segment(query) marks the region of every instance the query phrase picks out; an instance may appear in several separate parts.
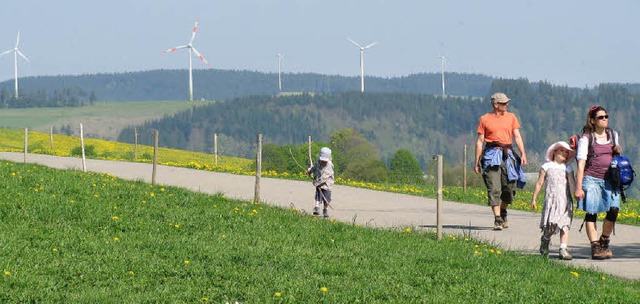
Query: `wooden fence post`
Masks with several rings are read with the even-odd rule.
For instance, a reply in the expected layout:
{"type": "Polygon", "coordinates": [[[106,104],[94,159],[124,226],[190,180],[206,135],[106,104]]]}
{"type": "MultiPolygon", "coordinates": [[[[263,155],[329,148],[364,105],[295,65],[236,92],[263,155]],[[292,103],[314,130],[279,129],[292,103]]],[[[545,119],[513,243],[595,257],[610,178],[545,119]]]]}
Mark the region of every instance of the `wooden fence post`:
{"type": "Polygon", "coordinates": [[[468,147],[465,143],[463,151],[463,193],[466,193],[467,187],[467,149],[468,147]]]}
{"type": "Polygon", "coordinates": [[[28,162],[27,161],[28,147],[28,128],[25,128],[24,131],[24,163],[28,162]]]}
{"type": "Polygon", "coordinates": [[[257,203],[260,201],[260,188],[261,166],[261,156],[262,150],[261,152],[262,144],[262,134],[258,134],[257,137],[256,161],[256,176],[255,185],[254,198],[254,202],[257,203]]]}
{"type": "Polygon", "coordinates": [[[50,129],[50,148],[52,151],[52,153],[54,148],[53,131],[53,126],[51,126],[50,129]]]}
{"type": "Polygon", "coordinates": [[[83,172],[87,173],[86,159],[84,142],[83,133],[83,126],[81,122],[80,127],[80,134],[81,144],[82,158],[83,172]]]}
{"type": "Polygon", "coordinates": [[[214,133],[214,163],[217,167],[218,163],[218,137],[217,133],[214,133]]]}
{"type": "Polygon", "coordinates": [[[154,142],[154,150],[152,172],[152,185],[156,185],[157,164],[158,152],[158,144],[159,132],[158,130],[154,130],[155,137],[154,142]]]}
{"type": "Polygon", "coordinates": [[[134,161],[137,161],[138,157],[138,131],[136,126],[134,129],[134,161]]]}
{"type": "Polygon", "coordinates": [[[441,222],[442,217],[441,212],[442,214],[443,191],[443,155],[437,155],[438,176],[437,181],[437,240],[442,240],[442,220],[441,222]]]}

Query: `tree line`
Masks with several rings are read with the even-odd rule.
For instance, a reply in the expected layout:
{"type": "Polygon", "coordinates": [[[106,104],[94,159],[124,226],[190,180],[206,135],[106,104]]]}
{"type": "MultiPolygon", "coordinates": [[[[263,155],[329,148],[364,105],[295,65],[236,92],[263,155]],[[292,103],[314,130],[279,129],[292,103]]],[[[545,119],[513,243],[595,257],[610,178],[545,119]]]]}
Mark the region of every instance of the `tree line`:
{"type": "Polygon", "coordinates": [[[80,87],[72,87],[74,88],[65,87],[48,91],[44,89],[40,89],[33,91],[20,91],[17,99],[15,95],[15,91],[3,86],[0,89],[0,102],[3,108],[21,108],[44,107],[79,107],[94,104],[97,99],[97,95],[93,91],[89,93],[84,90],[80,87]]]}
{"type": "MultiPolygon", "coordinates": [[[[61,91],[66,87],[81,88],[87,92],[92,92],[102,101],[144,101],[167,100],[188,100],[188,70],[184,70],[155,70],[138,72],[112,73],[26,77],[20,78],[20,87],[27,93],[42,90],[46,92],[61,91]]],[[[197,69],[193,71],[194,95],[195,100],[225,100],[248,95],[275,95],[279,93],[277,84],[278,78],[277,73],[271,73],[248,71],[209,69],[197,69]]],[[[284,92],[335,93],[360,90],[360,78],[356,76],[352,77],[311,73],[286,73],[282,75],[284,92]]],[[[414,94],[441,94],[441,75],[437,73],[420,73],[407,76],[386,78],[366,76],[367,92],[404,92],[414,94]]],[[[448,88],[447,94],[465,96],[484,96],[493,78],[485,75],[474,74],[446,73],[445,77],[448,88]]],[[[0,90],[5,89],[11,93],[13,89],[13,80],[0,82],[0,90]]]]}

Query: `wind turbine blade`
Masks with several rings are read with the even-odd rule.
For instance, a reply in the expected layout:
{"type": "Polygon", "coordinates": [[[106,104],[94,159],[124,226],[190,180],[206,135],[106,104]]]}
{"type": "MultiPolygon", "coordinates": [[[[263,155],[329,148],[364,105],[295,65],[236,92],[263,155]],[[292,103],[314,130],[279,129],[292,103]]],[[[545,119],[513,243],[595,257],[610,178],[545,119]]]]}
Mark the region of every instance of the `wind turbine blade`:
{"type": "Polygon", "coordinates": [[[364,49],[367,49],[377,44],[378,42],[376,41],[364,47],[364,49]]]}
{"type": "Polygon", "coordinates": [[[193,41],[196,35],[197,30],[198,26],[199,19],[197,18],[196,18],[194,26],[192,30],[192,33],[189,44],[191,44],[193,41]]]}
{"type": "Polygon", "coordinates": [[[0,56],[7,54],[15,50],[11,49],[9,50],[8,50],[2,53],[0,53],[0,56]]]}
{"type": "Polygon", "coordinates": [[[183,45],[175,47],[162,51],[162,53],[165,53],[174,52],[180,49],[189,48],[189,46],[187,45],[183,45]]]}
{"type": "Polygon", "coordinates": [[[198,58],[204,62],[206,64],[210,66],[210,65],[207,61],[203,55],[194,48],[193,47],[191,48],[198,58]]]}
{"type": "Polygon", "coordinates": [[[17,35],[16,45],[15,48],[18,48],[20,36],[20,32],[18,32],[17,35]]]}
{"type": "Polygon", "coordinates": [[[353,43],[355,45],[360,48],[362,48],[362,46],[348,37],[346,38],[353,43]]]}
{"type": "Polygon", "coordinates": [[[16,52],[23,58],[29,62],[30,62],[29,60],[20,50],[16,49],[16,52]]]}

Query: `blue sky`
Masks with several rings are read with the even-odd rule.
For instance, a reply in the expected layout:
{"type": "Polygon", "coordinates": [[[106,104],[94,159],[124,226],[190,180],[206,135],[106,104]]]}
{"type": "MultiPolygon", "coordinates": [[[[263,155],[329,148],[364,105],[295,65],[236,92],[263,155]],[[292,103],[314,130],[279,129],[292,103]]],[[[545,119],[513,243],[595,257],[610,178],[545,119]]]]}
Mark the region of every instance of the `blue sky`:
{"type": "MultiPolygon", "coordinates": [[[[207,58],[213,68],[277,72],[277,53],[284,55],[283,72],[309,72],[355,76],[359,74],[359,50],[346,37],[365,44],[377,41],[375,46],[365,51],[365,74],[371,76],[402,76],[423,72],[439,72],[441,67],[439,56],[447,57],[447,71],[484,74],[499,77],[525,77],[532,81],[545,80],[555,84],[583,87],[605,82],[640,82],[640,39],[636,33],[640,27],[640,1],[552,1],[548,0],[526,1],[445,1],[325,0],[321,1],[289,0],[183,0],[127,0],[94,1],[64,0],[23,0],[3,3],[0,8],[0,52],[13,48],[17,32],[21,32],[20,49],[31,61],[19,60],[19,76],[68,75],[188,68],[187,52],[162,54],[162,50],[188,42],[195,18],[200,20],[198,33],[193,45],[207,58]]],[[[0,56],[0,81],[13,79],[13,56],[0,56]]],[[[194,68],[208,68],[203,64],[194,61],[194,68]]]]}

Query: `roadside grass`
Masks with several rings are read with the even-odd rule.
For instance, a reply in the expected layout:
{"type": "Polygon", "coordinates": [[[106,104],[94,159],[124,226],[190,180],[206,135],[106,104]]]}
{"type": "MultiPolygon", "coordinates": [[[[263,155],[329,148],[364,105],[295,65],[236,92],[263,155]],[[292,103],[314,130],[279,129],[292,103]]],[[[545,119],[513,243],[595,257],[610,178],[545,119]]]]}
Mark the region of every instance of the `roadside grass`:
{"type": "MultiPolygon", "coordinates": [[[[163,165],[246,175],[255,175],[255,161],[249,159],[218,155],[218,165],[215,165],[213,154],[167,148],[159,148],[158,162],[163,165]]],[[[153,155],[153,147],[138,145],[138,157],[134,158],[134,145],[98,139],[85,138],[85,153],[88,158],[145,162],[151,162],[153,155]]],[[[51,149],[49,134],[38,132],[29,132],[28,152],[61,156],[80,156],[80,141],[78,137],[54,134],[54,149],[51,149]]],[[[435,185],[413,185],[379,184],[351,180],[337,177],[336,184],[432,198],[438,197],[435,185]]],[[[458,186],[444,186],[443,195],[444,200],[482,205],[486,205],[486,189],[469,187],[465,190],[458,186]]],[[[24,152],[24,131],[18,130],[0,129],[0,151],[24,152]]],[[[627,199],[627,203],[622,204],[619,214],[618,223],[640,226],[640,200],[634,199],[627,199]]],[[[541,212],[543,202],[539,201],[538,210],[531,210],[530,205],[532,191],[518,191],[515,200],[510,209],[532,212],[541,212]]],[[[268,177],[301,180],[308,180],[308,176],[302,173],[294,174],[271,171],[262,171],[261,176],[268,177]]],[[[584,218],[584,212],[580,210],[575,210],[575,218],[584,218]]],[[[599,215],[600,220],[604,219],[605,213],[599,215]]]]}
{"type": "Polygon", "coordinates": [[[183,189],[123,180],[108,175],[53,169],[43,166],[0,161],[0,277],[0,302],[130,302],[297,303],[544,303],[556,302],[579,303],[631,303],[640,297],[640,282],[620,279],[589,270],[568,267],[560,262],[533,255],[504,252],[490,244],[479,243],[462,235],[448,235],[436,242],[434,232],[410,227],[376,229],[312,217],[293,210],[191,192],[183,189]]]}

